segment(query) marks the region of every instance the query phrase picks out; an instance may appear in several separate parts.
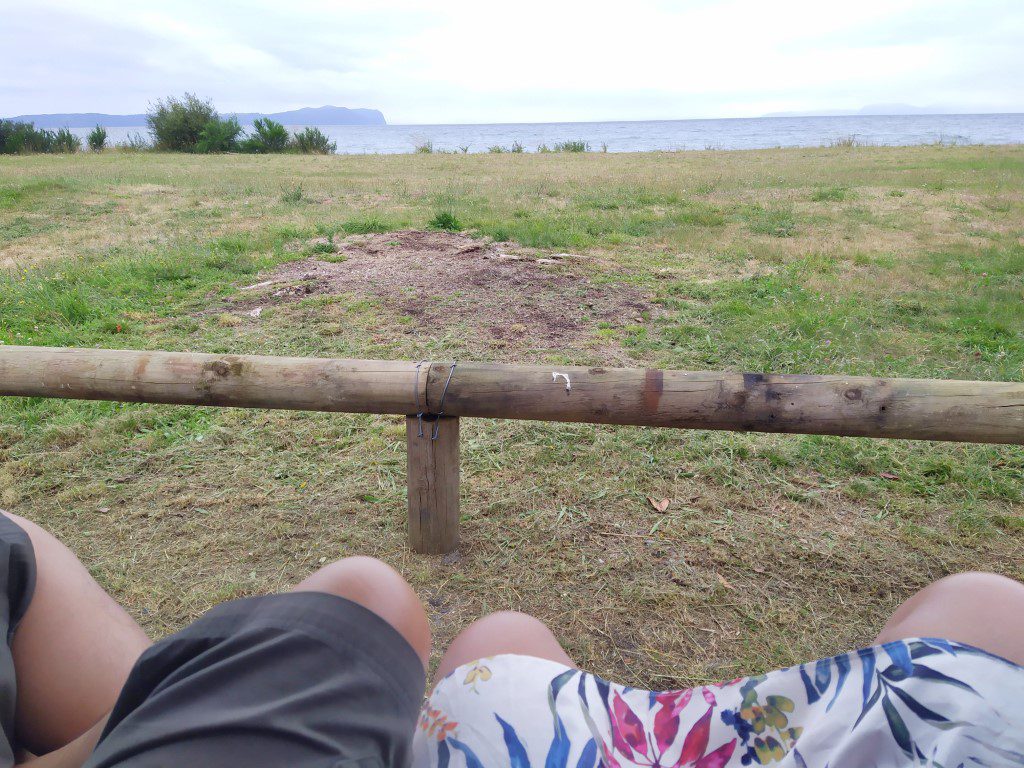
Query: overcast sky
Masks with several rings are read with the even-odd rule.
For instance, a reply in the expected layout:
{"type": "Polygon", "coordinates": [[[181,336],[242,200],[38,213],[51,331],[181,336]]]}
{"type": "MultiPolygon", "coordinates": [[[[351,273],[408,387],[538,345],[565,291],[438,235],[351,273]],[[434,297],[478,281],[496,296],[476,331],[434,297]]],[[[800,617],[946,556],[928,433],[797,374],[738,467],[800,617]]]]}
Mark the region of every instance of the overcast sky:
{"type": "Polygon", "coordinates": [[[453,0],[426,3],[397,0],[279,0],[275,2],[204,0],[87,0],[0,0],[0,115],[88,111],[138,113],[157,97],[191,91],[214,100],[220,111],[274,111],[327,104],[380,108],[391,123],[512,122],[757,116],[771,111],[846,108],[896,102],[966,111],[1024,111],[1024,2],[1020,0],[775,0],[735,0],[523,1],[453,0]]]}

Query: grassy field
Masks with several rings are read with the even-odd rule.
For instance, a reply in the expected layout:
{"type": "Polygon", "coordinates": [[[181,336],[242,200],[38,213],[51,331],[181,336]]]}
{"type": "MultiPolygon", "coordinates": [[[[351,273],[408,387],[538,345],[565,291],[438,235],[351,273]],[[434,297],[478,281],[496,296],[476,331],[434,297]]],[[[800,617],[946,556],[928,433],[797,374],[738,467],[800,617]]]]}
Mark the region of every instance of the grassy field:
{"type": "MultiPolygon", "coordinates": [[[[190,156],[146,154],[0,157],[0,343],[274,354],[448,359],[1021,380],[1024,362],[1024,146],[821,149],[626,155],[190,156]],[[519,257],[513,271],[485,268],[455,252],[389,255],[412,235],[384,236],[383,251],[349,256],[321,238],[424,228],[441,214],[519,257]],[[335,271],[334,289],[309,289],[301,270],[318,259],[335,271]],[[242,289],[275,278],[289,290],[242,289]]],[[[180,627],[217,601],[281,588],[335,557],[356,553],[377,555],[402,570],[425,599],[439,644],[481,613],[507,607],[531,611],[549,622],[574,657],[595,671],[638,686],[671,687],[759,672],[866,643],[896,603],[935,577],[977,567],[1024,579],[1024,452],[1021,448],[468,420],[463,426],[463,547],[447,558],[414,557],[404,550],[404,425],[396,418],[143,406],[11,398],[0,400],[0,505],[49,526],[156,637],[180,627]],[[662,515],[648,498],[672,500],[662,515]]]]}

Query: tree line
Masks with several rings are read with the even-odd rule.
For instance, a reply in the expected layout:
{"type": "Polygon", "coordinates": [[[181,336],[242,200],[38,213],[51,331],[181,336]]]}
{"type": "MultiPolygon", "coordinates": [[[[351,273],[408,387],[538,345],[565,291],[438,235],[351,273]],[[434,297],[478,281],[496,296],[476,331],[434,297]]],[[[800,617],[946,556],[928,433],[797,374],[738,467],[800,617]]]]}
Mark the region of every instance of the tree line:
{"type": "MultiPolygon", "coordinates": [[[[318,127],[308,127],[291,134],[282,124],[267,118],[257,118],[247,132],[234,116],[222,117],[210,100],[203,100],[188,92],[182,97],[168,97],[151,104],[146,115],[146,123],[152,138],[148,141],[139,135],[130,136],[119,148],[127,150],[146,150],[193,153],[211,153],[238,152],[260,154],[291,152],[310,154],[331,154],[337,147],[318,127]]],[[[65,127],[55,131],[35,128],[34,124],[10,120],[0,120],[0,154],[51,153],[77,152],[82,149],[82,140],[65,127]]],[[[101,151],[108,146],[107,130],[98,124],[86,138],[90,150],[101,151]]]]}

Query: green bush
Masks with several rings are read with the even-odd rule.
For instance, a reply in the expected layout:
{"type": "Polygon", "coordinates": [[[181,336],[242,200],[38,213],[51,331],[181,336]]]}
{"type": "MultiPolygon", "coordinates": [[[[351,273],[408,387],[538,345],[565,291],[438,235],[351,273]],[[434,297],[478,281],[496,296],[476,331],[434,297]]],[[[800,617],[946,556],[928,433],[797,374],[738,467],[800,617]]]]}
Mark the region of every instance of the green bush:
{"type": "Polygon", "coordinates": [[[82,141],[78,136],[74,134],[67,128],[62,128],[53,134],[52,147],[51,151],[59,153],[73,153],[81,150],[82,141]]]}
{"type": "Polygon", "coordinates": [[[8,120],[0,120],[0,154],[17,154],[32,150],[30,146],[26,146],[29,142],[31,135],[35,132],[32,124],[8,120]]]}
{"type": "Polygon", "coordinates": [[[105,148],[108,134],[105,128],[97,124],[94,129],[88,134],[87,140],[90,150],[95,151],[101,151],[105,148]]]}
{"type": "Polygon", "coordinates": [[[523,145],[518,141],[514,141],[509,151],[512,153],[523,153],[524,149],[523,145]]]}
{"type": "Polygon", "coordinates": [[[54,152],[54,140],[56,135],[54,132],[35,128],[34,124],[9,120],[0,120],[0,154],[19,154],[37,152],[54,152]]]}
{"type": "Polygon", "coordinates": [[[558,142],[554,144],[553,149],[556,152],[566,152],[581,153],[590,151],[590,147],[588,143],[583,140],[569,140],[562,142],[558,142]]]}
{"type": "Polygon", "coordinates": [[[147,124],[158,149],[171,151],[194,152],[204,129],[212,121],[219,117],[211,101],[200,100],[194,94],[186,93],[184,98],[168,97],[151,105],[146,117],[147,124]]]}
{"type": "Polygon", "coordinates": [[[432,140],[427,140],[415,146],[414,151],[415,153],[424,154],[430,154],[434,152],[434,148],[432,140]]]}
{"type": "Polygon", "coordinates": [[[336,142],[332,142],[319,128],[313,127],[306,127],[303,131],[299,132],[294,135],[293,147],[302,154],[332,154],[336,149],[336,142]]]}
{"type": "Polygon", "coordinates": [[[289,144],[289,134],[286,128],[281,123],[265,118],[257,118],[253,123],[252,132],[241,144],[242,151],[263,154],[285,152],[289,144]]]}
{"type": "Polygon", "coordinates": [[[224,119],[214,117],[202,129],[199,140],[195,146],[195,151],[204,154],[237,151],[239,147],[238,137],[243,130],[235,117],[224,119]]]}

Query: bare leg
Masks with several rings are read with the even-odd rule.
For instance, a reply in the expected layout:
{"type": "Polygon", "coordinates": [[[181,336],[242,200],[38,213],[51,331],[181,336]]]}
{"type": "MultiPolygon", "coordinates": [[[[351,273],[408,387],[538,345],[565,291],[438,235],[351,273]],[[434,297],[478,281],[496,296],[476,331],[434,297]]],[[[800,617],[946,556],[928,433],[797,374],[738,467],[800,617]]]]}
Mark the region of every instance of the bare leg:
{"type": "Polygon", "coordinates": [[[47,753],[70,743],[107,717],[137,657],[151,644],[147,636],[128,614],[91,578],[77,558],[53,536],[30,521],[7,513],[29,536],[33,545],[37,567],[36,587],[31,603],[14,636],[12,646],[17,682],[16,726],[22,746],[36,754],[47,753]]]}
{"type": "Polygon", "coordinates": [[[875,641],[880,643],[914,637],[937,637],[972,645],[1024,666],[1024,584],[996,574],[972,572],[954,575],[941,579],[924,588],[899,606],[875,641]]]}
{"type": "Polygon", "coordinates": [[[481,658],[501,654],[519,654],[551,660],[572,667],[576,666],[553,634],[543,622],[527,614],[507,611],[488,615],[476,621],[465,629],[454,639],[440,662],[435,678],[435,683],[458,667],[481,658]]]}
{"type": "Polygon", "coordinates": [[[426,668],[430,653],[431,641],[429,623],[418,597],[401,575],[384,563],[369,557],[350,557],[327,565],[298,584],[292,591],[318,591],[336,595],[350,600],[377,614],[398,631],[413,648],[426,668]]]}

